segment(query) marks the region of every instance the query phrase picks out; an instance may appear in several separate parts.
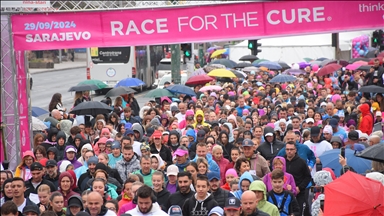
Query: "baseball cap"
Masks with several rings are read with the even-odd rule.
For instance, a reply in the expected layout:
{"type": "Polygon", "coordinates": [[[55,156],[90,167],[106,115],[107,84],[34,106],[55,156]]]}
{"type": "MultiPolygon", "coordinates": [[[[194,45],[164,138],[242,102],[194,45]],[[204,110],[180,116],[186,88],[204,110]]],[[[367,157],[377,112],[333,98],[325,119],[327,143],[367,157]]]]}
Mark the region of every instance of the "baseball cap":
{"type": "Polygon", "coordinates": [[[140,145],[140,150],[143,151],[141,150],[149,151],[150,149],[149,145],[148,145],[144,143],[140,145]]]}
{"type": "MultiPolygon", "coordinates": [[[[84,211],[81,211],[77,213],[76,216],[90,216],[90,214],[84,211]]],[[[121,214],[121,216],[124,216],[122,215],[127,216],[127,214],[126,214],[121,214]]],[[[130,215],[129,213],[128,215],[130,215]]]]}
{"type": "Polygon", "coordinates": [[[197,140],[200,141],[204,140],[206,134],[204,130],[199,130],[197,133],[197,140]]]}
{"type": "Polygon", "coordinates": [[[182,216],[182,210],[180,206],[176,205],[172,205],[169,209],[168,211],[168,215],[171,216],[182,216]]]}
{"type": "Polygon", "coordinates": [[[155,128],[150,127],[146,129],[146,135],[147,137],[151,137],[153,134],[155,130],[153,129],[155,128]]]}
{"type": "Polygon", "coordinates": [[[179,112],[179,110],[177,106],[171,106],[171,112],[179,112]]]}
{"type": "Polygon", "coordinates": [[[331,128],[335,128],[338,127],[338,123],[337,119],[333,118],[331,118],[329,122],[329,124],[333,127],[331,128]]]}
{"type": "Polygon", "coordinates": [[[353,130],[349,132],[348,135],[348,139],[353,140],[358,140],[359,138],[359,133],[356,131],[353,130]]]}
{"type": "Polygon", "coordinates": [[[272,136],[273,136],[273,133],[269,132],[270,133],[267,133],[266,132],[265,137],[272,136]]]}
{"type": "Polygon", "coordinates": [[[57,162],[54,160],[48,160],[46,164],[46,167],[52,167],[57,166],[57,162]]]}
{"type": "Polygon", "coordinates": [[[190,153],[186,150],[184,150],[179,148],[174,152],[174,156],[182,156],[187,155],[190,153]]]}
{"type": "Polygon", "coordinates": [[[290,101],[296,101],[297,100],[296,97],[294,97],[294,96],[290,98],[290,101]]]}
{"type": "Polygon", "coordinates": [[[81,197],[77,196],[78,195],[75,195],[71,196],[68,200],[68,206],[67,206],[68,208],[74,206],[82,208],[83,206],[82,202],[81,197]]]}
{"type": "Polygon", "coordinates": [[[43,158],[39,160],[39,161],[43,167],[46,167],[46,164],[48,160],[47,158],[43,158]]]}
{"type": "Polygon", "coordinates": [[[43,170],[43,168],[42,164],[38,162],[33,162],[35,163],[32,163],[31,167],[30,165],[30,170],[33,171],[39,171],[43,170]]]}
{"type": "Polygon", "coordinates": [[[77,150],[72,146],[70,147],[66,150],[66,153],[71,152],[75,152],[76,154],[77,150]]]}
{"type": "Polygon", "coordinates": [[[88,166],[90,164],[97,164],[98,162],[98,157],[94,156],[93,156],[89,158],[87,162],[88,166]]]}
{"type": "Polygon", "coordinates": [[[376,117],[381,117],[382,116],[382,112],[378,111],[376,111],[376,117]]]}
{"type": "Polygon", "coordinates": [[[213,208],[212,208],[208,215],[209,216],[213,215],[214,214],[219,216],[223,216],[224,215],[224,211],[221,207],[217,206],[213,208]]]}
{"type": "Polygon", "coordinates": [[[242,143],[242,145],[243,147],[248,146],[252,147],[253,145],[254,147],[254,144],[252,140],[250,139],[244,139],[242,143]]]}
{"type": "Polygon", "coordinates": [[[235,197],[230,197],[225,200],[224,209],[227,210],[233,209],[236,210],[240,210],[241,206],[241,204],[240,200],[235,197]]]}
{"type": "Polygon", "coordinates": [[[214,179],[220,180],[221,178],[220,179],[220,174],[219,172],[211,171],[207,173],[208,180],[211,181],[214,179]]]}
{"type": "Polygon", "coordinates": [[[158,139],[162,137],[162,133],[158,130],[155,130],[152,135],[153,138],[155,139],[159,138],[158,139]]]}
{"type": "Polygon", "coordinates": [[[312,118],[307,118],[306,121],[307,124],[311,122],[314,123],[314,119],[312,118]]]}
{"type": "Polygon", "coordinates": [[[118,148],[119,150],[121,147],[121,146],[119,142],[118,141],[114,141],[112,144],[111,148],[114,149],[118,148]]]}
{"type": "Polygon", "coordinates": [[[39,214],[39,210],[37,206],[35,205],[28,205],[24,207],[22,212],[24,215],[29,212],[32,212],[37,214],[38,216],[39,214]]]}
{"type": "Polygon", "coordinates": [[[175,165],[172,165],[168,166],[166,174],[168,175],[166,176],[168,176],[172,175],[177,176],[177,175],[179,172],[179,168],[175,165]]]}
{"type": "Polygon", "coordinates": [[[127,127],[125,134],[124,133],[125,136],[133,134],[131,135],[135,134],[134,133],[132,129],[128,128],[127,127]]]}
{"type": "Polygon", "coordinates": [[[311,137],[317,137],[320,133],[320,128],[318,126],[314,126],[312,127],[310,133],[311,131],[311,137]]]}
{"type": "Polygon", "coordinates": [[[320,105],[320,107],[325,106],[328,104],[326,102],[322,102],[320,105]]]}

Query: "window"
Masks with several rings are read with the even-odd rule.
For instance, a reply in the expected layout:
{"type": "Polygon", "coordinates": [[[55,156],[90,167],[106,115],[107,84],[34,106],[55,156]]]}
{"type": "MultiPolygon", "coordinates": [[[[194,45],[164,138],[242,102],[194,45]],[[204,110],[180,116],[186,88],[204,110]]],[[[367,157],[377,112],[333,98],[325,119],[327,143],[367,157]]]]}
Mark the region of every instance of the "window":
{"type": "Polygon", "coordinates": [[[94,47],[92,48],[91,49],[91,56],[92,62],[95,64],[110,63],[128,63],[130,56],[131,52],[131,48],[129,47],[114,47],[102,48],[94,47]]]}

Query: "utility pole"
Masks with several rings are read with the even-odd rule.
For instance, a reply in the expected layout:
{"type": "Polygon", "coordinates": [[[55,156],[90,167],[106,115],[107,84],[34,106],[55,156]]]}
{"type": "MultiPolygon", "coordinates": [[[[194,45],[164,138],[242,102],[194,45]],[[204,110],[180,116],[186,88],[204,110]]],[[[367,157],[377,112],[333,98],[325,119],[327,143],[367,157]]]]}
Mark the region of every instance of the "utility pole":
{"type": "Polygon", "coordinates": [[[171,45],[171,78],[174,82],[176,84],[180,84],[181,82],[181,76],[180,65],[181,61],[180,50],[180,44],[175,44],[171,45]]]}
{"type": "Polygon", "coordinates": [[[187,76],[189,79],[190,75],[194,72],[194,65],[195,61],[194,52],[194,43],[191,43],[191,56],[190,58],[186,58],[187,68],[187,76]]]}
{"type": "Polygon", "coordinates": [[[335,47],[335,59],[339,60],[340,59],[340,55],[339,40],[339,33],[332,33],[332,46],[335,47]]]}
{"type": "Polygon", "coordinates": [[[204,56],[205,58],[204,53],[204,45],[205,44],[201,43],[199,45],[199,63],[202,68],[204,65],[205,60],[204,56]]]}

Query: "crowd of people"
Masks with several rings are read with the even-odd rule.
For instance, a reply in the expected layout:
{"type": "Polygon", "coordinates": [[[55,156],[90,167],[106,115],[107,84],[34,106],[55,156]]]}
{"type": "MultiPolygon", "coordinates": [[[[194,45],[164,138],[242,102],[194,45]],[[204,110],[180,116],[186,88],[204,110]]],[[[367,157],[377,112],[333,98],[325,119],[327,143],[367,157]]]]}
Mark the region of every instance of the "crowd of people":
{"type": "MultiPolygon", "coordinates": [[[[50,117],[46,118],[49,128],[34,135],[33,150],[24,152],[20,163],[14,172],[9,170],[5,163],[1,173],[1,215],[55,216],[172,215],[196,216],[201,215],[215,216],[282,215],[323,215],[321,200],[326,200],[322,188],[345,173],[355,171],[342,155],[338,155],[341,171],[320,166],[327,161],[321,161],[320,156],[329,150],[345,148],[360,152],[373,145],[383,145],[383,130],[384,98],[382,93],[359,93],[358,88],[367,85],[384,86],[383,79],[384,70],[382,60],[375,59],[370,71],[355,71],[341,70],[326,76],[317,76],[309,65],[304,69],[307,73],[298,75],[296,81],[285,83],[269,83],[278,72],[260,70],[250,71],[244,79],[234,78],[229,82],[220,82],[216,79],[205,85],[216,85],[221,87],[219,91],[200,91],[202,84],[193,87],[196,96],[180,95],[174,98],[163,97],[148,101],[141,108],[133,94],[119,96],[114,99],[103,100],[113,107],[113,112],[90,117],[84,116],[84,123],[77,123],[78,116],[71,115],[63,106],[60,92],[54,94],[49,107],[50,117]]],[[[372,161],[372,166],[363,174],[384,184],[384,162],[372,161]]],[[[89,101],[89,92],[80,92],[75,95],[74,107],[84,101],[89,101]]]]}

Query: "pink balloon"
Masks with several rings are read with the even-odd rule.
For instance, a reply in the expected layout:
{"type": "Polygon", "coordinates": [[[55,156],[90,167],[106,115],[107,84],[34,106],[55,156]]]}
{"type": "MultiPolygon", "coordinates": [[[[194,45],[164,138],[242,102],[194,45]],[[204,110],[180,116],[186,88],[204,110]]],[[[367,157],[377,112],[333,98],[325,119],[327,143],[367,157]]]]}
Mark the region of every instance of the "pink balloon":
{"type": "Polygon", "coordinates": [[[319,68],[320,67],[316,64],[315,63],[312,67],[313,72],[314,71],[317,71],[319,68]]]}

